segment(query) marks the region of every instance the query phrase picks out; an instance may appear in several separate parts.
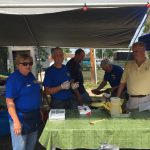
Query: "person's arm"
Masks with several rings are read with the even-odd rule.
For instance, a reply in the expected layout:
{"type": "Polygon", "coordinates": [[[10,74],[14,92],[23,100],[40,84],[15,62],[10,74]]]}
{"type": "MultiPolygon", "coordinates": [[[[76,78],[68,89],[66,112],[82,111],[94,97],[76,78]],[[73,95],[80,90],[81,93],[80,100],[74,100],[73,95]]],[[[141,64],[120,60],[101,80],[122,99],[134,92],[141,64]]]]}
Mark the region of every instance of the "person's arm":
{"type": "Polygon", "coordinates": [[[54,94],[62,90],[61,85],[59,86],[51,88],[49,87],[44,87],[44,92],[47,96],[48,95],[54,94]]]}
{"type": "Polygon", "coordinates": [[[66,81],[64,82],[60,85],[55,87],[46,87],[45,85],[44,89],[44,93],[47,95],[55,94],[56,93],[62,90],[68,90],[70,87],[70,81],[66,81]]]}
{"type": "Polygon", "coordinates": [[[78,82],[74,82],[73,78],[71,81],[71,88],[73,91],[77,101],[79,105],[83,105],[83,103],[82,100],[83,102],[82,98],[81,94],[80,94],[78,89],[79,85],[79,83],[78,82]]]}
{"type": "Polygon", "coordinates": [[[13,121],[14,125],[14,133],[17,135],[21,134],[22,126],[16,112],[16,110],[14,102],[12,98],[6,98],[6,102],[8,110],[9,113],[13,121]]]}
{"type": "Polygon", "coordinates": [[[93,89],[90,91],[94,94],[98,94],[96,95],[101,94],[100,90],[104,88],[106,86],[107,82],[108,81],[104,81],[104,79],[96,89],[93,89]]]}
{"type": "Polygon", "coordinates": [[[82,98],[82,97],[79,92],[78,89],[77,89],[73,90],[73,91],[77,99],[78,104],[81,106],[83,105],[82,98]]]}
{"type": "Polygon", "coordinates": [[[117,97],[120,97],[122,93],[122,92],[124,89],[126,84],[124,83],[120,83],[120,84],[117,91],[117,97]]]}
{"type": "Polygon", "coordinates": [[[130,74],[130,68],[129,70],[130,66],[130,63],[127,63],[125,66],[125,68],[122,75],[119,86],[117,92],[117,97],[120,97],[127,83],[129,72],[130,74]]]}
{"type": "Polygon", "coordinates": [[[117,90],[119,87],[120,86],[115,86],[110,88],[110,92],[112,92],[117,91],[117,90]]]}
{"type": "Polygon", "coordinates": [[[108,81],[104,81],[104,79],[98,87],[97,90],[101,90],[102,89],[106,86],[107,82],[108,81]]]}

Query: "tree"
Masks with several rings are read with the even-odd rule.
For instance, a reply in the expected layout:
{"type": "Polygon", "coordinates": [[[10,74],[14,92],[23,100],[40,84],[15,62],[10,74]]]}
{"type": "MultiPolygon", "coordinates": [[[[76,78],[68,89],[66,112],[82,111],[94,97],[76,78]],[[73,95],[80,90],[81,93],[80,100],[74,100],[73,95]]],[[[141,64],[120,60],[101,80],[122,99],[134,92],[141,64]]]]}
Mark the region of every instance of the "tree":
{"type": "Polygon", "coordinates": [[[70,49],[68,48],[63,48],[63,52],[66,54],[67,53],[71,53],[70,49]]]}
{"type": "Polygon", "coordinates": [[[113,51],[116,49],[106,49],[104,53],[104,56],[106,56],[106,58],[109,58],[113,56],[113,51]]]}
{"type": "Polygon", "coordinates": [[[101,58],[103,58],[103,49],[96,49],[96,57],[101,58]]]}
{"type": "Polygon", "coordinates": [[[149,15],[145,24],[143,32],[145,33],[149,33],[150,31],[150,15],[149,15]]]}
{"type": "Polygon", "coordinates": [[[38,52],[40,60],[40,61],[44,62],[48,59],[48,55],[49,55],[46,50],[47,49],[43,47],[39,47],[38,50],[40,52],[38,52]]]}
{"type": "Polygon", "coordinates": [[[41,72],[42,71],[42,67],[43,67],[41,63],[41,62],[45,62],[48,58],[48,54],[49,55],[46,50],[46,47],[37,47],[36,52],[37,52],[36,57],[37,64],[36,62],[37,73],[41,72]]]}
{"type": "Polygon", "coordinates": [[[0,55],[1,53],[0,58],[0,73],[5,74],[7,74],[8,73],[7,66],[8,50],[8,47],[0,47],[0,55]]]}
{"type": "Polygon", "coordinates": [[[67,53],[71,53],[70,49],[68,48],[63,48],[64,55],[64,59],[67,60],[66,55],[67,53]]]}
{"type": "Polygon", "coordinates": [[[115,49],[96,49],[96,57],[101,58],[109,58],[113,56],[113,51],[117,50],[115,49]]]}

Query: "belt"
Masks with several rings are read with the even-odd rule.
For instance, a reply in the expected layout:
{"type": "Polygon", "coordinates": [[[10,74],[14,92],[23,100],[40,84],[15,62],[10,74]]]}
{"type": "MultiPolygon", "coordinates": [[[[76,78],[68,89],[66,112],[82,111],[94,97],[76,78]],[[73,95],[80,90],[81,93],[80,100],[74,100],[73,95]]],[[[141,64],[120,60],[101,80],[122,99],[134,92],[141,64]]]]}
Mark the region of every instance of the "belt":
{"type": "Polygon", "coordinates": [[[146,95],[130,95],[130,97],[135,97],[140,98],[148,96],[146,95]]]}

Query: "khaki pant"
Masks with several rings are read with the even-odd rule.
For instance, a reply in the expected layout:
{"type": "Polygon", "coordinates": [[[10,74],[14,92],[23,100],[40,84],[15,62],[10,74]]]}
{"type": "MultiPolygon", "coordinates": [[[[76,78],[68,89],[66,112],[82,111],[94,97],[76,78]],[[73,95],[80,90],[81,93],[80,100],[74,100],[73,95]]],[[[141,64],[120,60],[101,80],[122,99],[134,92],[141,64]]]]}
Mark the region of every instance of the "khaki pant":
{"type": "Polygon", "coordinates": [[[150,95],[148,95],[144,97],[130,97],[129,95],[129,101],[127,103],[127,108],[130,109],[139,109],[139,105],[150,102],[150,95]]]}

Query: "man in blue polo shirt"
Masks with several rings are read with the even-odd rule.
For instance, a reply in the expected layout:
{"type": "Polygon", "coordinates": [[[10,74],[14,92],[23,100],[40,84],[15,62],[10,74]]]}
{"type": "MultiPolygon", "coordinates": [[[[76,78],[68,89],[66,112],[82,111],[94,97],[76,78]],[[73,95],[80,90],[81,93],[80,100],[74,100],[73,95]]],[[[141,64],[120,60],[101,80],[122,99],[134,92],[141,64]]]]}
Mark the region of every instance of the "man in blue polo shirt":
{"type": "Polygon", "coordinates": [[[56,109],[69,109],[73,108],[73,98],[74,98],[72,90],[74,90],[79,87],[78,83],[73,83],[71,78],[70,75],[69,71],[68,71],[66,66],[62,64],[63,60],[64,60],[64,56],[63,52],[61,48],[57,47],[57,48],[52,49],[51,54],[52,52],[52,57],[54,60],[54,64],[47,69],[45,73],[45,76],[43,84],[44,86],[44,90],[46,95],[51,95],[51,108],[56,109]]]}
{"type": "Polygon", "coordinates": [[[120,66],[114,65],[107,59],[105,59],[101,61],[101,67],[105,72],[103,79],[103,80],[98,87],[98,88],[91,90],[93,94],[98,94],[96,95],[103,93],[101,92],[111,93],[111,96],[116,96],[116,94],[118,87],[119,86],[123,71],[123,70],[120,66]],[[106,85],[108,81],[109,83],[111,87],[111,88],[101,91],[100,90],[104,88],[106,85]]]}

